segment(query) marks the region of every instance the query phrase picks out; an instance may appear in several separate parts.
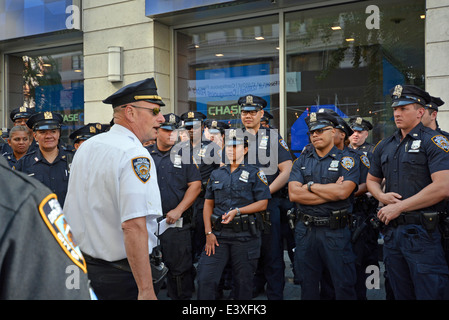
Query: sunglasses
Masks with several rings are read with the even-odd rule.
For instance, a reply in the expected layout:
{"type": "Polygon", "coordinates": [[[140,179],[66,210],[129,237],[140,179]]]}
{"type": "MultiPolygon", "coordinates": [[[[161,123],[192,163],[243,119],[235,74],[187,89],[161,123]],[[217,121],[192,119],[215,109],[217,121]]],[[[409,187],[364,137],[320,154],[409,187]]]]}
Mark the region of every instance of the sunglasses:
{"type": "Polygon", "coordinates": [[[323,133],[325,131],[333,129],[331,128],[322,128],[314,130],[308,132],[307,134],[311,136],[315,133],[319,134],[319,135],[323,133]]]}
{"type": "MultiPolygon", "coordinates": [[[[128,105],[130,106],[136,108],[138,108],[148,110],[153,112],[151,113],[155,116],[157,116],[160,112],[160,107],[152,108],[148,108],[132,105],[128,105]]],[[[121,108],[125,108],[127,105],[126,105],[121,108]]]]}

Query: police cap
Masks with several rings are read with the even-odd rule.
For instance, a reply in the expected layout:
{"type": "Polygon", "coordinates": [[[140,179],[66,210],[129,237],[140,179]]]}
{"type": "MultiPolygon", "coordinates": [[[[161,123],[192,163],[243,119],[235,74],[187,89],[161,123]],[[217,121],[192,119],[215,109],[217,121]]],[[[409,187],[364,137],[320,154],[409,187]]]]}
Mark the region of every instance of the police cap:
{"type": "Polygon", "coordinates": [[[209,129],[209,132],[213,134],[215,133],[219,133],[223,134],[225,131],[225,129],[229,129],[230,128],[229,125],[224,122],[212,119],[208,119],[204,121],[205,126],[209,129]]]}
{"type": "Polygon", "coordinates": [[[242,130],[240,128],[239,130],[235,129],[228,129],[230,130],[226,130],[225,141],[225,146],[229,146],[242,145],[247,146],[248,144],[247,137],[245,137],[242,130]]]}
{"type": "Polygon", "coordinates": [[[268,123],[270,119],[273,119],[273,115],[271,115],[268,111],[264,111],[264,113],[261,119],[261,121],[266,121],[268,123]]]}
{"type": "Polygon", "coordinates": [[[17,119],[21,119],[25,118],[29,119],[34,113],[35,115],[35,109],[33,108],[29,108],[22,106],[11,111],[10,115],[10,119],[14,122],[17,119]]]}
{"type": "Polygon", "coordinates": [[[241,107],[241,111],[251,111],[255,110],[257,111],[261,110],[267,106],[267,101],[262,98],[257,96],[251,95],[245,95],[247,96],[243,96],[238,99],[238,103],[241,107]]]}
{"type": "Polygon", "coordinates": [[[183,113],[180,117],[184,122],[184,126],[192,126],[195,124],[193,123],[197,121],[201,122],[206,119],[206,115],[198,111],[190,111],[183,113]]]}
{"type": "Polygon", "coordinates": [[[172,131],[177,129],[180,122],[180,117],[173,113],[169,113],[169,114],[164,115],[165,122],[160,125],[160,128],[167,130],[171,130],[172,131]]]}
{"type": "Polygon", "coordinates": [[[30,117],[26,123],[28,127],[34,131],[39,130],[47,130],[60,129],[63,121],[63,118],[61,114],[49,111],[42,112],[36,113],[30,117]]]}
{"type": "Polygon", "coordinates": [[[423,106],[430,102],[430,96],[427,92],[420,88],[416,86],[412,85],[397,85],[389,91],[392,98],[392,107],[402,106],[414,103],[417,103],[423,106]]]}
{"type": "Polygon", "coordinates": [[[367,120],[366,120],[361,117],[357,116],[350,117],[349,124],[353,130],[360,131],[368,131],[373,129],[373,125],[367,120]]]}
{"type": "Polygon", "coordinates": [[[309,129],[309,131],[311,131],[323,128],[329,126],[336,127],[339,125],[338,121],[334,116],[327,112],[321,112],[317,113],[313,111],[310,115],[305,118],[305,121],[309,129]]]}
{"type": "Polygon", "coordinates": [[[320,108],[318,111],[318,113],[326,113],[330,114],[335,117],[338,123],[338,125],[334,128],[342,130],[347,136],[348,137],[352,135],[353,134],[353,130],[352,129],[348,124],[338,113],[331,109],[325,108],[320,108]]]}
{"type": "Polygon", "coordinates": [[[83,126],[70,134],[69,138],[75,142],[75,143],[79,141],[80,140],[86,140],[97,134],[101,132],[102,127],[101,124],[97,123],[90,123],[84,126],[83,126]]]}
{"type": "Polygon", "coordinates": [[[440,97],[435,97],[431,96],[430,102],[426,104],[425,108],[428,109],[432,109],[436,111],[438,111],[438,107],[444,104],[444,101],[439,98],[440,97]]]}
{"type": "Polygon", "coordinates": [[[157,93],[157,89],[156,84],[154,78],[147,78],[147,79],[132,83],[128,85],[123,87],[107,98],[102,103],[108,104],[112,104],[113,108],[127,104],[139,101],[144,101],[156,104],[160,106],[166,106],[163,102],[161,97],[157,93]]]}

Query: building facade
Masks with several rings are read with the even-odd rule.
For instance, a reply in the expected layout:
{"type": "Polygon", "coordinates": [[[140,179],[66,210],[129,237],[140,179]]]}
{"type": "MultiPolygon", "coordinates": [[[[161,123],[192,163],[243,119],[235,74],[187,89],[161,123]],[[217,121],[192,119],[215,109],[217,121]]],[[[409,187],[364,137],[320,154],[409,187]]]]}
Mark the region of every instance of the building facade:
{"type": "Polygon", "coordinates": [[[268,103],[267,109],[274,117],[271,124],[286,138],[294,152],[299,152],[307,142],[305,118],[309,112],[322,108],[332,108],[344,117],[360,115],[375,124],[369,140],[375,143],[394,130],[388,90],[396,84],[415,84],[448,102],[439,109],[438,122],[443,129],[449,129],[449,71],[449,61],[446,57],[449,47],[449,0],[314,1],[310,0],[179,0],[169,1],[145,0],[0,0],[0,111],[2,128],[10,128],[9,111],[23,105],[60,112],[64,115],[63,139],[67,140],[68,134],[86,122],[109,123],[112,117],[111,107],[102,103],[103,99],[124,85],[149,77],[154,77],[166,106],[163,113],[199,110],[211,118],[228,122],[231,126],[240,127],[237,99],[247,93],[264,97],[268,103]]]}

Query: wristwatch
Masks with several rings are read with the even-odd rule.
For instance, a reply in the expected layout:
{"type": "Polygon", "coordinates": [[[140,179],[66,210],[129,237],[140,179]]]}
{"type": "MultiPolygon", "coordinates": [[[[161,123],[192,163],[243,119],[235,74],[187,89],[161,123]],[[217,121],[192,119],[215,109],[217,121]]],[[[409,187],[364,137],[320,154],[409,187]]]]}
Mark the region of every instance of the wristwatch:
{"type": "Polygon", "coordinates": [[[239,208],[235,208],[237,212],[236,215],[236,216],[240,216],[241,213],[239,208]]]}
{"type": "Polygon", "coordinates": [[[210,232],[205,233],[206,236],[212,234],[212,231],[208,231],[210,232]]]}
{"type": "Polygon", "coordinates": [[[313,181],[309,181],[307,184],[307,188],[309,192],[312,192],[311,187],[314,183],[313,181]]]}

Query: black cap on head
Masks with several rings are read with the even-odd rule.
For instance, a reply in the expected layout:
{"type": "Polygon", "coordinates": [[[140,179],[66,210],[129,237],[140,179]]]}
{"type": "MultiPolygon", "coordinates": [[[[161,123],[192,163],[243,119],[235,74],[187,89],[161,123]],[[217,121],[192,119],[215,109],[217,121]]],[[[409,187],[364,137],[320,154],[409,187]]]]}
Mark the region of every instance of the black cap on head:
{"type": "Polygon", "coordinates": [[[156,84],[154,78],[148,78],[141,81],[135,82],[123,87],[107,98],[102,103],[108,104],[112,104],[113,108],[127,104],[139,101],[144,101],[156,104],[160,106],[166,106],[163,102],[161,97],[157,93],[157,89],[156,84]]]}
{"type": "Polygon", "coordinates": [[[257,111],[261,110],[267,106],[267,101],[262,98],[257,96],[251,95],[245,95],[247,96],[243,96],[238,99],[238,103],[241,107],[241,111],[251,111],[255,110],[257,111]]]}
{"type": "Polygon", "coordinates": [[[225,130],[230,128],[229,125],[223,122],[216,120],[212,119],[208,119],[204,121],[205,126],[209,129],[209,132],[213,134],[215,133],[219,133],[223,134],[225,131],[225,130]]]}
{"type": "Polygon", "coordinates": [[[267,111],[264,110],[264,114],[261,119],[261,121],[266,121],[268,123],[270,119],[273,119],[273,115],[272,115],[267,111]]]}
{"type": "Polygon", "coordinates": [[[327,112],[321,112],[317,113],[313,111],[310,115],[305,118],[305,121],[309,129],[309,131],[311,131],[323,128],[329,126],[336,127],[339,125],[338,121],[334,116],[327,112]]]}
{"type": "Polygon", "coordinates": [[[361,117],[357,116],[350,117],[349,124],[353,130],[360,131],[368,131],[373,129],[373,125],[367,120],[366,120],[361,117]]]}
{"type": "Polygon", "coordinates": [[[101,124],[97,123],[90,123],[78,129],[70,134],[69,138],[75,142],[75,143],[79,141],[80,140],[86,140],[97,134],[101,132],[102,126],[101,128],[101,124]]]}
{"type": "Polygon", "coordinates": [[[335,117],[336,121],[337,119],[338,125],[334,127],[337,129],[338,129],[342,130],[347,136],[348,137],[352,135],[353,133],[353,131],[346,121],[336,112],[333,110],[326,108],[320,108],[318,111],[318,113],[326,113],[330,114],[335,117]]]}
{"type": "Polygon", "coordinates": [[[173,113],[169,113],[169,114],[164,115],[165,122],[160,125],[160,128],[167,130],[171,130],[172,131],[177,129],[179,125],[180,119],[180,117],[173,113]]]}
{"type": "Polygon", "coordinates": [[[46,111],[37,113],[36,113],[29,118],[26,124],[30,128],[34,131],[39,130],[47,130],[60,129],[63,121],[63,116],[57,113],[50,111],[46,111]]]}
{"type": "Polygon", "coordinates": [[[397,85],[389,91],[392,98],[392,107],[396,107],[410,104],[415,103],[419,104],[423,106],[430,102],[430,95],[424,90],[416,86],[412,85],[397,85]]]}
{"type": "Polygon", "coordinates": [[[16,119],[21,119],[25,118],[29,119],[32,115],[36,113],[34,108],[29,108],[22,106],[11,111],[10,115],[10,119],[13,121],[18,120],[16,119]]]}
{"type": "Polygon", "coordinates": [[[196,111],[190,111],[183,113],[181,116],[181,120],[185,121],[184,122],[184,126],[193,126],[195,121],[201,122],[206,119],[206,114],[205,116],[202,112],[196,111]]]}
{"type": "Polygon", "coordinates": [[[444,104],[444,101],[439,98],[440,97],[435,97],[431,96],[430,102],[426,104],[425,108],[427,109],[428,108],[432,109],[436,111],[438,111],[438,107],[444,104]]]}

